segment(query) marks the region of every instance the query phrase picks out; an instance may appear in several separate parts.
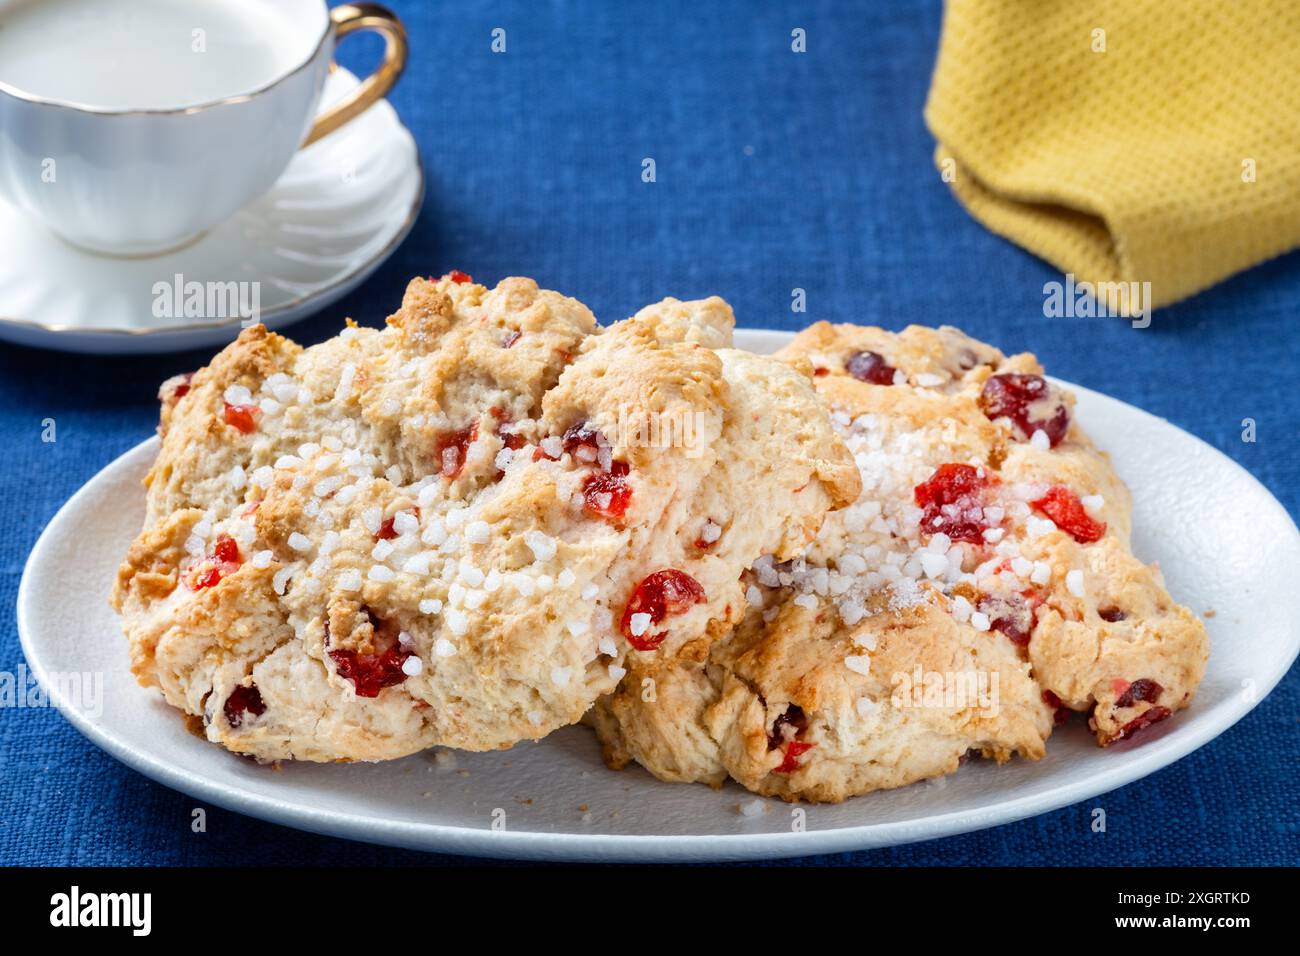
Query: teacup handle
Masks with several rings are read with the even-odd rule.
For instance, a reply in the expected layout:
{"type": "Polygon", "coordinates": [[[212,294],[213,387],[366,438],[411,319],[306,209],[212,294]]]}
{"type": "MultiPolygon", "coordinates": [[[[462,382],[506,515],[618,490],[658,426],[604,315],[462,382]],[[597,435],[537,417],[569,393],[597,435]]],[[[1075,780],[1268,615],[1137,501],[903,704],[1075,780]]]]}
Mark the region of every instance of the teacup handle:
{"type": "Polygon", "coordinates": [[[408,46],[405,28],[396,15],[381,5],[370,3],[343,4],[329,11],[334,25],[336,42],[351,33],[371,28],[383,35],[385,42],[383,60],[379,67],[345,98],[329,107],[317,117],[302,146],[307,146],[336,130],[363,112],[390,91],[404,70],[408,55],[408,46]]]}

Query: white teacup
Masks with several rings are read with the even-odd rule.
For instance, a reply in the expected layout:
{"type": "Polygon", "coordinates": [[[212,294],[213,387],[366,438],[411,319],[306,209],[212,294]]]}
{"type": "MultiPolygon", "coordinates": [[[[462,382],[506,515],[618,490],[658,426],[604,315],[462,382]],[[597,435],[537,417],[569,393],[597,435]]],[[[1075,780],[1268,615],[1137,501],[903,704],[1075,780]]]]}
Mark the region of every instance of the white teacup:
{"type": "Polygon", "coordinates": [[[319,0],[0,0],[0,196],[38,219],[69,242],[97,253],[142,256],[185,245],[271,188],[297,150],[342,126],[388,93],[404,67],[408,50],[403,25],[388,9],[366,2],[329,9],[319,0]],[[348,98],[315,115],[337,39],[363,28],[376,30],[386,38],[383,62],[348,98]]]}

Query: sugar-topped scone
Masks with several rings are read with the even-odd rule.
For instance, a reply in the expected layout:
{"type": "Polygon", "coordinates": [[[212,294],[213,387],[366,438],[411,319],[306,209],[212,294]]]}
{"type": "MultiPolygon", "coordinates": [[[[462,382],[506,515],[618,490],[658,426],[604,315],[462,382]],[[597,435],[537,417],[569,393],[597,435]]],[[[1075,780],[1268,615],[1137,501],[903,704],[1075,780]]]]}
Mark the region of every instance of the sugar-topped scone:
{"type": "Polygon", "coordinates": [[[767,551],[789,558],[804,548],[828,510],[857,496],[858,474],[804,374],[781,362],[731,350],[732,311],[719,299],[661,303],[602,331],[584,305],[518,277],[488,289],[455,272],[436,281],[414,280],[385,330],[350,327],[334,339],[305,349],[259,326],[247,330],[204,369],[163,386],[162,449],[148,476],[147,521],[120,571],[112,602],[122,612],[136,677],[202,723],[208,739],[258,759],[379,760],[439,745],[478,750],[501,748],[577,721],[598,696],[615,688],[628,659],[704,658],[711,639],[729,630],[745,610],[741,572],[767,551]]]}
{"type": "Polygon", "coordinates": [[[1158,569],[1138,562],[1129,551],[1130,497],[1108,462],[1073,421],[1073,397],[1045,380],[1032,355],[1005,355],[951,328],[910,327],[900,333],[821,322],[800,334],[779,356],[812,369],[835,426],[854,454],[864,486],[858,501],[828,517],[806,554],[792,561],[764,557],[747,576],[749,613],[734,634],[712,645],[706,662],[636,661],[617,692],[601,700],[590,716],[615,767],[634,759],[662,778],[720,783],[729,776],[758,793],[828,802],[953,771],[969,750],[997,760],[1041,757],[1053,726],[1069,710],[1083,711],[1102,746],[1130,736],[1188,704],[1204,672],[1208,648],[1203,624],[1166,594],[1158,569]]]}

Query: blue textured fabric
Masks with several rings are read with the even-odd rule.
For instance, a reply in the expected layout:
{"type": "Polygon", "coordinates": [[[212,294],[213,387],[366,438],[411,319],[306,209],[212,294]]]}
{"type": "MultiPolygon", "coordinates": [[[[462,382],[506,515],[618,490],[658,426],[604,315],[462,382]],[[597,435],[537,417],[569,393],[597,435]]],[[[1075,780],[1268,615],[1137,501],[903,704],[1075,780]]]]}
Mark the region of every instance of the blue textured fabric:
{"type": "MultiPolygon", "coordinates": [[[[1295,515],[1300,504],[1300,380],[1293,320],[1300,308],[1300,256],[1287,255],[1155,316],[1151,328],[1137,331],[1118,319],[1044,319],[1042,285],[1054,277],[1047,265],[984,230],[962,212],[936,174],[921,114],[939,31],[938,1],[782,5],[744,0],[724,3],[392,2],[411,29],[412,66],[391,99],[420,142],[429,179],[428,200],[413,233],[382,270],[337,307],[289,331],[308,343],[334,333],[343,314],[377,325],[398,301],[408,276],[459,267],[486,281],[521,273],[580,298],[608,321],[662,296],[725,295],[745,325],[792,329],[819,318],[884,324],[952,322],[993,343],[1035,350],[1055,373],[1156,413],[1216,446],[1258,476],[1295,515]],[[507,53],[490,53],[490,32],[507,29],[507,53]],[[791,314],[793,288],[806,289],[808,314],[791,314]],[[807,29],[807,54],[790,51],[793,28],[807,29]],[[1258,442],[1242,443],[1241,420],[1258,420],[1258,442]],[[640,179],[645,157],[656,160],[656,183],[640,179]]],[[[806,861],[830,864],[1106,864],[1294,864],[1300,859],[1299,676],[1294,669],[1267,700],[1220,739],[1158,774],[1107,796],[1108,833],[1089,832],[1089,803],[961,838],[806,861]]],[[[51,710],[0,710],[0,864],[421,863],[445,859],[308,835],[212,809],[204,838],[189,834],[191,800],[149,781],[97,750],[51,710]]],[[[13,609],[23,563],[41,528],[82,482],[153,429],[158,381],[204,362],[202,353],[138,359],[87,358],[0,345],[0,444],[9,458],[0,475],[0,670],[14,671],[21,660],[13,609]],[[58,421],[57,444],[40,442],[41,419],[58,421]]],[[[342,60],[360,70],[375,58],[377,43],[349,39],[342,60]]]]}

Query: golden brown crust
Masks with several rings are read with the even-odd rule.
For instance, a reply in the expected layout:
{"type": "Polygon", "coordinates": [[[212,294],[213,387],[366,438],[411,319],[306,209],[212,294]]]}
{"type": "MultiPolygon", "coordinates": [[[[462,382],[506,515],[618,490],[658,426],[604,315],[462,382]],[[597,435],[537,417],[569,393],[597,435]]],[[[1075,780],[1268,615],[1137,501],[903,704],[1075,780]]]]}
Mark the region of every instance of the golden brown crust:
{"type": "Polygon", "coordinates": [[[845,449],[822,414],[810,380],[780,362],[728,350],[733,319],[722,300],[665,301],[603,331],[582,304],[517,277],[491,288],[444,279],[413,281],[384,331],[354,327],[309,350],[255,326],[185,383],[163,389],[163,448],[149,475],[147,521],[119,576],[113,603],[123,614],[138,679],[160,686],[168,702],[204,719],[208,739],[260,759],[385,760],[438,744],[480,750],[509,746],[579,719],[598,695],[615,687],[629,654],[643,661],[701,659],[744,610],[740,573],[762,552],[792,553],[805,545],[832,504],[857,492],[845,449]],[[704,597],[654,622],[656,643],[636,651],[621,617],[642,578],[659,569],[679,569],[699,584],[704,597]],[[648,437],[627,423],[640,416],[672,427],[648,437]],[[607,487],[630,492],[623,513],[607,487]]]}
{"type": "MultiPolygon", "coordinates": [[[[995,760],[1042,757],[1058,705],[1089,713],[1098,742],[1105,745],[1188,703],[1204,673],[1207,645],[1202,623],[1168,596],[1157,572],[1129,553],[1130,497],[1104,457],[1073,422],[1053,448],[1046,434],[1029,440],[1010,419],[991,420],[980,397],[992,375],[1042,374],[1033,356],[1003,354],[953,329],[909,328],[900,333],[819,322],[796,337],[780,356],[815,373],[818,388],[861,471],[863,494],[845,510],[831,514],[801,560],[763,559],[750,575],[749,612],[734,634],[712,645],[707,663],[636,667],[590,717],[614,763],[636,760],[664,779],[716,782],[725,773],[757,793],[826,802],[951,772],[969,750],[995,760]],[[990,532],[969,542],[938,534],[914,499],[914,488],[951,463],[987,477],[991,491],[975,513],[990,532]],[[1037,503],[1054,485],[1069,490],[1105,528],[1099,540],[1079,540],[1047,519],[1037,503]],[[893,372],[873,372],[881,383],[858,380],[846,370],[860,352],[874,352],[893,372]],[[646,697],[646,681],[668,691],[646,697]]],[[[1053,392],[1051,400],[1072,411],[1072,396],[1053,392]]],[[[966,515],[964,504],[947,521],[966,515]]]]}

